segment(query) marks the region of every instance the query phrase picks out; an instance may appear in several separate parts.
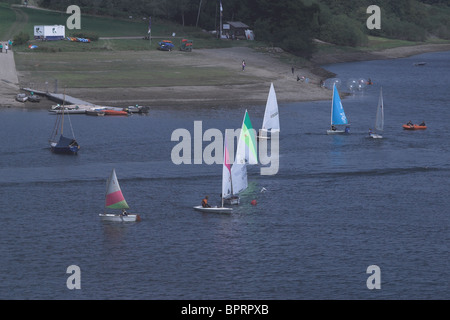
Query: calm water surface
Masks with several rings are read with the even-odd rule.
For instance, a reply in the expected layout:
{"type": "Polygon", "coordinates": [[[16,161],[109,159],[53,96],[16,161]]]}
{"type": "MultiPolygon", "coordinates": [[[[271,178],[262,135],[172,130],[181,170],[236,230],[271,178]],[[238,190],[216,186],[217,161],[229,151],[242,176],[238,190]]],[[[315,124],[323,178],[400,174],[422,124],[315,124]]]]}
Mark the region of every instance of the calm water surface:
{"type": "MultiPolygon", "coordinates": [[[[0,236],[0,299],[365,299],[449,299],[448,224],[450,164],[449,121],[450,51],[393,60],[338,64],[327,66],[341,81],[341,92],[350,78],[371,78],[375,84],[342,100],[351,125],[351,136],[326,136],[330,115],[330,101],[280,105],[281,131],[279,172],[272,176],[261,176],[257,165],[249,169],[250,186],[231,215],[203,214],[191,209],[208,193],[212,202],[219,202],[222,165],[174,165],[171,160],[171,150],[178,142],[171,142],[171,133],[178,128],[186,128],[193,134],[194,121],[203,120],[203,128],[240,128],[245,107],[237,106],[228,109],[206,108],[152,109],[148,116],[108,117],[70,116],[76,137],[82,147],[77,156],[53,155],[46,144],[56,119],[45,110],[0,109],[0,196],[3,205],[0,236]],[[105,183],[112,168],[116,170],[124,194],[133,212],[142,214],[143,222],[126,224],[101,222],[97,215],[103,211],[105,183]],[[379,91],[382,85],[385,105],[385,139],[377,140],[367,138],[368,129],[374,124],[379,91]],[[75,264],[81,268],[81,290],[68,290],[66,268],[75,264]],[[369,265],[378,265],[381,271],[381,290],[369,290],[366,285],[369,265]],[[428,123],[428,130],[413,132],[403,131],[401,125],[409,120],[428,123]],[[413,67],[418,60],[428,62],[424,67],[413,67]],[[254,199],[258,201],[255,207],[249,203],[254,199]]],[[[253,106],[248,109],[254,128],[261,125],[265,106],[253,106]]]]}

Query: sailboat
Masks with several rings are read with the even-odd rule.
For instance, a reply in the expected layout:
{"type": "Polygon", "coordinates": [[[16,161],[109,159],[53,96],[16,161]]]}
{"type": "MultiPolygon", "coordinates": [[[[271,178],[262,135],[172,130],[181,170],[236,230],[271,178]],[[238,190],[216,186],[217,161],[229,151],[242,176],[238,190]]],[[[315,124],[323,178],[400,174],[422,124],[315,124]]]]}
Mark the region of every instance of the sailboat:
{"type": "Polygon", "coordinates": [[[340,134],[349,133],[348,121],[344,111],[342,103],[335,83],[333,85],[333,92],[331,110],[331,126],[330,130],[327,130],[327,134],[340,134]],[[344,130],[337,130],[337,125],[341,126],[344,125],[346,126],[344,130]]]}
{"type": "Polygon", "coordinates": [[[132,214],[125,212],[129,207],[122,193],[116,174],[115,169],[113,169],[107,181],[106,187],[105,208],[105,212],[99,215],[101,219],[106,221],[129,222],[140,221],[140,216],[137,214],[132,214]],[[121,213],[114,214],[110,213],[106,213],[106,209],[113,209],[122,210],[121,213]]]}
{"type": "Polygon", "coordinates": [[[383,102],[382,89],[380,89],[380,94],[377,108],[375,124],[375,132],[373,132],[369,131],[369,136],[373,138],[382,138],[382,134],[384,126],[384,106],[383,102]]]}
{"type": "Polygon", "coordinates": [[[232,186],[232,196],[227,203],[232,204],[239,204],[239,193],[243,192],[248,187],[247,174],[247,165],[252,164],[257,164],[258,160],[256,151],[257,149],[255,131],[252,126],[248,112],[246,109],[244,116],[237,146],[235,160],[231,168],[232,186]]]}
{"type": "Polygon", "coordinates": [[[258,139],[270,139],[270,134],[274,132],[279,132],[280,130],[279,116],[277,99],[273,84],[272,82],[271,84],[266,104],[265,110],[262,127],[259,132],[258,139]]]}
{"type": "Polygon", "coordinates": [[[56,120],[54,129],[52,134],[49,140],[51,151],[55,153],[68,154],[75,154],[79,151],[80,147],[78,143],[75,138],[69,115],[68,117],[73,138],[68,138],[63,135],[64,124],[64,120],[65,108],[63,102],[62,112],[56,115],[56,120]],[[57,138],[59,134],[59,139],[57,138]]]}
{"type": "Polygon", "coordinates": [[[231,195],[232,185],[231,178],[232,180],[231,173],[231,167],[228,150],[226,142],[226,136],[224,142],[224,155],[222,171],[222,187],[221,198],[222,198],[220,207],[216,206],[210,207],[203,207],[202,205],[198,206],[194,206],[194,209],[203,212],[224,213],[228,213],[232,212],[233,208],[224,207],[225,198],[229,197],[231,195]]]}

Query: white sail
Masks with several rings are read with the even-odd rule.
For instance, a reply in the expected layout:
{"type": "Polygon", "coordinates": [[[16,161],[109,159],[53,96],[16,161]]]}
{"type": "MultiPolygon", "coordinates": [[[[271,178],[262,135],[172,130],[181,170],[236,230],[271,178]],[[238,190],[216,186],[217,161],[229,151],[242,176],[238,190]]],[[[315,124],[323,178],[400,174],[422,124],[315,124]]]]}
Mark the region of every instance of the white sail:
{"type": "Polygon", "coordinates": [[[243,163],[237,163],[235,162],[232,166],[231,170],[231,174],[233,183],[233,194],[237,194],[243,191],[248,187],[247,174],[247,164],[243,163]]]}
{"type": "Polygon", "coordinates": [[[276,95],[274,88],[273,83],[271,83],[270,89],[266,105],[264,117],[263,119],[262,130],[273,131],[279,131],[280,129],[279,117],[278,106],[276,95]]]}
{"type": "Polygon", "coordinates": [[[231,166],[231,162],[229,156],[228,148],[227,147],[226,137],[225,135],[224,144],[224,158],[223,162],[222,183],[222,199],[226,198],[232,195],[232,185],[231,166]]]}
{"type": "Polygon", "coordinates": [[[258,162],[256,135],[255,130],[253,129],[251,121],[246,109],[244,116],[237,146],[236,154],[234,162],[243,164],[246,163],[251,165],[259,163],[258,162]]]}
{"type": "Polygon", "coordinates": [[[382,89],[380,89],[380,93],[379,100],[377,108],[376,118],[375,125],[375,130],[378,132],[382,132],[384,128],[384,109],[382,93],[382,89]]]}
{"type": "Polygon", "coordinates": [[[246,109],[242,125],[236,151],[235,160],[231,169],[233,188],[233,194],[237,194],[243,191],[248,187],[247,176],[247,164],[258,164],[257,151],[256,136],[249,117],[247,110],[246,109]]]}

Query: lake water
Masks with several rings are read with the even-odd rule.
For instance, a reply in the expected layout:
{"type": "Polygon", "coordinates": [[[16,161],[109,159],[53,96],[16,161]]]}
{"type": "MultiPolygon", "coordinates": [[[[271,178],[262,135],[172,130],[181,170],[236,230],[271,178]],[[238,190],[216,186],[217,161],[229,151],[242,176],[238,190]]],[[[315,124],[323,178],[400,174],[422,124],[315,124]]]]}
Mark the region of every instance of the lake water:
{"type": "MultiPolygon", "coordinates": [[[[280,168],[276,175],[262,176],[257,165],[249,168],[249,187],[241,197],[241,203],[230,215],[200,213],[192,209],[207,193],[212,203],[219,203],[222,165],[174,165],[171,160],[171,150],[178,142],[170,141],[174,129],[185,128],[193,134],[194,121],[202,121],[203,131],[212,128],[240,128],[246,107],[216,108],[152,108],[148,116],[112,117],[69,116],[81,149],[77,157],[50,153],[47,142],[56,118],[44,110],[0,109],[0,196],[2,203],[0,242],[0,299],[120,299],[217,300],[390,299],[449,299],[449,253],[450,109],[450,51],[394,60],[347,63],[327,66],[342,82],[341,92],[350,78],[371,78],[374,84],[342,100],[351,128],[351,135],[329,137],[330,101],[281,104],[280,168]],[[112,168],[116,171],[131,212],[139,213],[143,220],[138,223],[106,223],[99,220],[98,214],[103,212],[105,184],[112,168]],[[385,104],[385,130],[383,139],[369,139],[367,133],[373,125],[381,85],[385,104]],[[70,275],[66,271],[71,264],[79,267],[81,289],[68,290],[66,282],[70,275]],[[366,281],[372,275],[366,271],[371,264],[379,267],[381,288],[369,290],[366,281]],[[406,131],[400,126],[410,120],[417,123],[425,120],[429,129],[422,131],[406,131]],[[428,62],[424,67],[412,66],[419,61],[428,62]]],[[[261,127],[264,105],[247,107],[254,128],[261,127]]]]}

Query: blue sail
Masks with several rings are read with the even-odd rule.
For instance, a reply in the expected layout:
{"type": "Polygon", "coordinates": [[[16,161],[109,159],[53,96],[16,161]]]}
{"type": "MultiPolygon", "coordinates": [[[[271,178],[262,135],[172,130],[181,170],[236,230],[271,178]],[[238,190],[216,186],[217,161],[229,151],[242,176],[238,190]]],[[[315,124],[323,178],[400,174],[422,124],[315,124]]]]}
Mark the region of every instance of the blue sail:
{"type": "Polygon", "coordinates": [[[332,126],[333,125],[343,125],[348,124],[348,121],[344,111],[338,91],[335,85],[333,87],[332,112],[331,121],[332,126]]]}

